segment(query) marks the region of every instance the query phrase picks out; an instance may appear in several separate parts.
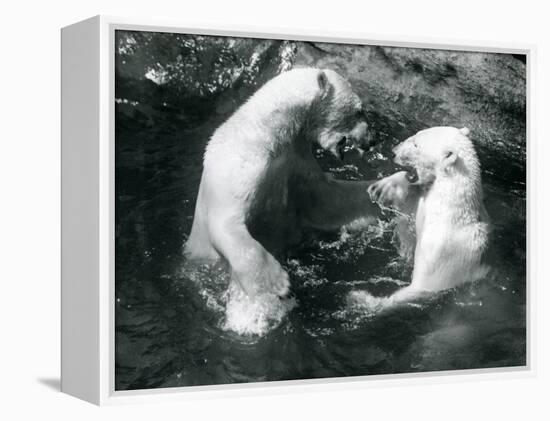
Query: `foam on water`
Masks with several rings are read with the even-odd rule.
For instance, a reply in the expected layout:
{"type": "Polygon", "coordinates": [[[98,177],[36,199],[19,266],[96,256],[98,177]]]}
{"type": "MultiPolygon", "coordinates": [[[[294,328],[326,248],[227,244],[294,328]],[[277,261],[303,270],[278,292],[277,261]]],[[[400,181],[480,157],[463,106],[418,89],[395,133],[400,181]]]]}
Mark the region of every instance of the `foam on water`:
{"type": "Polygon", "coordinates": [[[272,294],[265,294],[249,297],[240,286],[233,283],[225,266],[220,264],[202,265],[185,265],[185,278],[191,280],[197,287],[206,307],[214,313],[220,315],[219,327],[224,330],[232,331],[240,335],[253,335],[262,336],[278,325],[289,311],[296,306],[296,301],[292,299],[282,299],[272,294]]]}
{"type": "Polygon", "coordinates": [[[261,294],[250,298],[238,285],[231,283],[225,295],[226,299],[225,321],[222,327],[227,330],[231,330],[241,335],[257,335],[261,336],[265,334],[270,330],[278,325],[289,311],[296,306],[296,302],[293,298],[289,299],[282,299],[272,294],[261,294]]]}
{"type": "Polygon", "coordinates": [[[376,245],[377,240],[381,240],[385,235],[393,231],[393,221],[385,221],[378,219],[373,223],[373,219],[369,217],[357,219],[341,228],[338,239],[331,241],[320,241],[318,247],[321,252],[331,254],[331,259],[336,262],[347,262],[362,256],[368,248],[375,248],[387,251],[387,250],[376,245]]]}
{"type": "Polygon", "coordinates": [[[353,310],[365,312],[364,313],[366,317],[373,317],[384,309],[393,304],[393,301],[388,297],[377,297],[372,295],[368,292],[363,290],[356,290],[349,293],[347,297],[347,307],[353,310]]]}
{"type": "Polygon", "coordinates": [[[409,283],[402,280],[388,276],[374,276],[365,281],[367,282],[365,283],[377,285],[376,284],[386,283],[393,284],[400,287],[404,287],[405,286],[409,283]]]}

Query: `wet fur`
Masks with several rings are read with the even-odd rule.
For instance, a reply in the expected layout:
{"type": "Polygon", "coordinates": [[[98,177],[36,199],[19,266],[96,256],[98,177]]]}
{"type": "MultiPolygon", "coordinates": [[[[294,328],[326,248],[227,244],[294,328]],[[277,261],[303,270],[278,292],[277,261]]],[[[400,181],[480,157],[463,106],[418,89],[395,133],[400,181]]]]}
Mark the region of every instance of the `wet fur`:
{"type": "Polygon", "coordinates": [[[316,143],[337,155],[337,144],[344,136],[361,147],[366,138],[366,127],[361,102],[347,81],[333,71],[314,69],[295,69],[277,76],[261,88],[221,126],[216,131],[207,145],[192,229],[184,251],[191,261],[214,261],[221,258],[229,264],[232,282],[241,286],[248,296],[266,293],[285,296],[289,289],[288,275],[275,256],[290,243],[299,241],[302,229],[308,227],[324,230],[332,230],[359,217],[379,214],[379,209],[372,204],[366,192],[369,183],[336,181],[322,171],[312,154],[312,144],[316,143]]]}
{"type": "MultiPolygon", "coordinates": [[[[400,236],[403,251],[414,247],[414,266],[411,285],[395,293],[392,298],[399,301],[409,299],[424,291],[432,292],[449,288],[484,277],[488,269],[481,261],[488,244],[489,228],[488,217],[484,207],[479,162],[467,129],[458,129],[450,127],[437,127],[422,131],[399,145],[394,149],[396,163],[414,167],[418,174],[418,181],[413,184],[408,181],[406,172],[398,172],[375,183],[369,190],[373,199],[413,216],[415,223],[415,237],[400,236]]],[[[398,224],[398,232],[405,232],[402,219],[398,224]]]]}

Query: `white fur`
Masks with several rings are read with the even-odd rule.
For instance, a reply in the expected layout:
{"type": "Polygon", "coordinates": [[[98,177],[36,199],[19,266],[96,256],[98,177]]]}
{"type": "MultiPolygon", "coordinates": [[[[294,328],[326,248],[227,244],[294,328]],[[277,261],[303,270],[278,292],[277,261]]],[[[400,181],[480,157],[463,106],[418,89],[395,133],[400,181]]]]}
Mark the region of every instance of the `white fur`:
{"type": "Polygon", "coordinates": [[[185,247],[186,256],[195,260],[213,260],[221,257],[229,263],[232,281],[241,287],[251,297],[267,294],[286,295],[289,287],[288,276],[275,257],[249,232],[257,220],[266,221],[271,235],[285,237],[296,235],[295,225],[306,224],[317,228],[322,222],[335,227],[348,222],[354,207],[365,213],[365,204],[359,202],[356,192],[361,190],[366,202],[365,186],[345,184],[330,180],[321,170],[311,153],[311,142],[317,142],[325,149],[337,154],[337,144],[344,137],[359,145],[366,136],[366,122],[357,116],[363,106],[347,81],[333,71],[307,68],[291,70],[276,77],[261,88],[222,125],[216,131],[207,145],[192,230],[185,247]],[[353,199],[348,217],[342,210],[347,204],[336,195],[353,199]],[[354,186],[354,194],[344,194],[354,186]],[[295,193],[298,188],[303,190],[303,194],[295,193]]]}
{"type": "Polygon", "coordinates": [[[390,204],[415,215],[415,228],[414,267],[411,285],[399,291],[392,297],[396,300],[405,300],[423,291],[439,291],[481,278],[486,275],[487,269],[480,261],[487,246],[489,230],[488,219],[483,203],[480,165],[467,128],[435,127],[420,132],[398,145],[394,150],[396,163],[414,167],[418,174],[418,181],[412,186],[406,178],[406,172],[399,172],[378,182],[369,190],[379,201],[390,204]]]}

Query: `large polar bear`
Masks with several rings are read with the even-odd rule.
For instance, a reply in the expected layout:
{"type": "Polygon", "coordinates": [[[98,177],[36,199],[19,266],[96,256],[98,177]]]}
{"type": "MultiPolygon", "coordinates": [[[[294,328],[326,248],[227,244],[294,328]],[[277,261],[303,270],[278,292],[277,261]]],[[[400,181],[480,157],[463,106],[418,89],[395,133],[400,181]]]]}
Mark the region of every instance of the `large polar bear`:
{"type": "Polygon", "coordinates": [[[322,172],[312,153],[312,144],[316,143],[341,159],[345,148],[352,146],[363,148],[373,146],[367,139],[367,127],[361,101],[347,81],[333,71],[310,68],[302,68],[282,73],[265,84],[223,124],[214,133],[207,146],[204,158],[204,169],[200,183],[192,229],[185,247],[185,254],[192,260],[210,261],[222,258],[229,263],[232,282],[240,286],[250,298],[263,293],[273,294],[283,297],[289,292],[288,275],[274,256],[290,243],[298,241],[301,230],[306,227],[321,229],[335,229],[359,217],[379,214],[378,206],[372,203],[366,190],[369,183],[338,181],[322,172]]]}
{"type": "MultiPolygon", "coordinates": [[[[465,282],[479,279],[485,276],[488,269],[482,263],[481,259],[487,247],[489,231],[488,218],[483,203],[483,196],[479,161],[467,128],[458,129],[451,127],[434,127],[417,133],[394,148],[395,162],[399,165],[410,168],[385,178],[370,186],[369,192],[374,200],[397,208],[406,213],[414,215],[415,223],[414,266],[411,284],[392,296],[393,300],[399,301],[408,299],[423,291],[436,291],[454,287],[465,282]]],[[[406,232],[401,225],[399,232],[406,232]]],[[[406,235],[400,239],[407,241],[406,235]]]]}

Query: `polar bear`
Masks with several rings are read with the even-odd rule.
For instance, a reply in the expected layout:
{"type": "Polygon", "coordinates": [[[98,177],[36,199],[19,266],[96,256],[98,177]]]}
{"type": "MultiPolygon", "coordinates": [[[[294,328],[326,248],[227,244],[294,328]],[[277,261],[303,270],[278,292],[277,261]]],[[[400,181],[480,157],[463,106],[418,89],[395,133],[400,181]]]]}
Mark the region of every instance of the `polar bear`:
{"type": "MultiPolygon", "coordinates": [[[[482,278],[487,274],[488,268],[482,264],[482,257],[487,248],[489,232],[488,218],[483,202],[480,165],[467,128],[433,127],[419,132],[394,148],[395,163],[408,169],[408,171],[400,171],[369,186],[370,196],[378,202],[395,207],[403,212],[415,216],[414,265],[411,284],[391,296],[394,301],[406,300],[424,291],[438,291],[482,278]]],[[[398,226],[398,233],[404,234],[403,219],[398,226]]],[[[401,235],[402,246],[406,248],[407,236],[401,235]]]]}
{"type": "Polygon", "coordinates": [[[207,145],[204,157],[204,168],[199,188],[192,229],[183,251],[192,261],[212,261],[222,258],[229,264],[232,283],[238,284],[248,296],[266,293],[285,297],[289,291],[288,275],[274,256],[289,244],[299,240],[301,230],[306,227],[324,230],[335,229],[359,217],[379,215],[380,210],[371,200],[366,190],[370,183],[357,181],[339,181],[322,172],[312,153],[312,144],[316,143],[342,160],[344,151],[349,147],[358,147],[361,151],[374,145],[367,138],[367,124],[360,99],[353,91],[349,83],[334,71],[309,68],[301,68],[282,73],[266,83],[222,125],[215,132],[207,145]]]}

